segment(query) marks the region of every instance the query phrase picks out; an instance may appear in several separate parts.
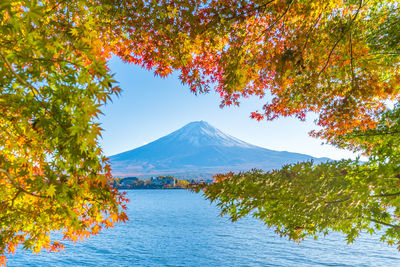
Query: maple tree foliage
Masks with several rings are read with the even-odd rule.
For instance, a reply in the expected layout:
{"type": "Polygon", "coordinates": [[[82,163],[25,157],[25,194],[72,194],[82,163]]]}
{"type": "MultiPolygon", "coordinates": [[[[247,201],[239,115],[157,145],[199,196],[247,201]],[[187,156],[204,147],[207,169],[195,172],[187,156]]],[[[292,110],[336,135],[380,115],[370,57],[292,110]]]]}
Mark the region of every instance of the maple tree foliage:
{"type": "Polygon", "coordinates": [[[222,96],[222,105],[239,105],[239,100],[253,95],[270,99],[260,110],[252,113],[251,117],[258,120],[292,116],[304,120],[309,112],[318,114],[316,124],[320,129],[310,134],[337,146],[360,152],[369,157],[367,162],[347,161],[331,162],[315,166],[310,163],[301,163],[270,172],[252,171],[246,173],[217,176],[215,183],[196,187],[205,189],[205,196],[220,205],[223,214],[230,214],[233,220],[248,214],[258,217],[282,234],[299,241],[304,238],[333,230],[345,233],[350,243],[363,229],[372,232],[386,226],[381,238],[391,244],[400,242],[399,207],[400,196],[398,188],[399,174],[397,151],[397,122],[398,106],[388,110],[387,100],[397,102],[400,88],[399,55],[400,33],[399,1],[302,1],[288,0],[266,1],[215,1],[128,1],[116,7],[120,32],[129,31],[115,43],[115,53],[126,61],[154,70],[157,75],[164,76],[178,70],[181,79],[195,94],[215,90],[222,96]]]}
{"type": "MultiPolygon", "coordinates": [[[[251,66],[247,69],[239,64],[235,77],[246,80],[243,84],[235,80],[226,80],[227,76],[224,72],[217,81],[217,90],[221,90],[226,104],[234,103],[240,96],[271,94],[272,100],[263,107],[263,111],[253,113],[252,118],[269,120],[284,116],[294,116],[304,120],[308,111],[319,114],[316,123],[321,129],[310,134],[338,147],[360,152],[369,158],[366,162],[343,160],[314,165],[311,161],[285,166],[279,170],[266,171],[256,170],[235,174],[216,175],[214,184],[195,185],[195,191],[203,189],[206,198],[216,202],[224,214],[229,214],[234,221],[246,215],[251,215],[263,221],[282,235],[299,242],[309,236],[316,236],[333,231],[343,232],[350,243],[362,232],[380,233],[382,241],[400,246],[400,191],[399,117],[400,107],[398,103],[400,79],[399,64],[400,48],[399,1],[272,1],[254,17],[270,18],[263,31],[264,40],[259,43],[247,40],[252,33],[246,28],[240,41],[244,46],[236,45],[244,56],[244,64],[251,66]],[[387,107],[389,99],[396,104],[391,108],[387,107]],[[261,83],[256,82],[261,78],[270,77],[261,83]],[[258,48],[258,52],[251,53],[254,46],[258,48]]],[[[233,51],[234,43],[229,43],[221,53],[222,59],[225,52],[233,51]]],[[[253,16],[246,15],[238,24],[242,25],[253,16]]],[[[228,69],[229,64],[223,67],[223,72],[228,69]]]]}
{"type": "Polygon", "coordinates": [[[50,231],[62,231],[66,239],[77,240],[97,233],[102,228],[127,219],[124,210],[125,197],[109,185],[112,178],[109,164],[98,145],[101,129],[95,120],[100,113],[100,107],[120,92],[107,65],[107,60],[113,55],[151,70],[163,77],[175,71],[195,94],[216,90],[222,97],[221,105],[238,105],[240,100],[249,96],[270,97],[271,101],[250,115],[254,118],[271,120],[283,116],[294,116],[304,120],[308,111],[319,114],[316,124],[322,129],[312,134],[338,146],[365,152],[372,157],[368,163],[341,162],[315,166],[304,163],[264,174],[257,172],[228,176],[205,189],[207,197],[217,200],[235,217],[235,208],[242,201],[259,200],[241,211],[242,215],[262,206],[259,216],[283,233],[298,239],[325,229],[341,230],[355,237],[354,229],[362,229],[369,222],[374,221],[391,226],[386,237],[398,240],[398,226],[393,225],[397,215],[387,211],[397,205],[396,184],[393,179],[398,176],[396,139],[397,109],[387,110],[386,100],[397,100],[399,87],[399,3],[395,1],[329,0],[266,0],[262,1],[192,0],[97,0],[43,1],[20,0],[2,0],[0,4],[0,207],[0,253],[3,264],[6,253],[13,252],[19,244],[38,253],[41,249],[58,250],[63,244],[50,240],[50,231]],[[292,183],[285,179],[273,180],[284,190],[287,201],[274,208],[267,198],[254,198],[255,194],[265,192],[271,176],[285,177],[287,173],[293,176],[310,178],[292,183]],[[347,204],[371,201],[371,205],[355,204],[355,216],[341,217],[331,224],[318,217],[338,213],[324,210],[327,202],[339,201],[341,195],[352,196],[347,204]],[[327,198],[303,199],[290,192],[306,187],[329,192],[327,198]],[[325,175],[338,173],[328,184],[315,183],[325,175]],[[299,206],[298,218],[288,216],[292,202],[299,206]],[[266,185],[245,187],[258,177],[266,185]],[[322,204],[313,211],[308,204],[317,199],[322,204]],[[351,191],[351,185],[365,184],[356,192],[351,191]],[[390,195],[388,202],[373,196],[390,195]],[[281,216],[270,217],[272,210],[281,216]],[[360,171],[364,176],[354,175],[360,171]],[[231,186],[232,192],[224,188],[231,186]],[[310,218],[316,222],[313,227],[310,218]]]}
{"type": "Polygon", "coordinates": [[[209,1],[128,1],[116,11],[121,14],[119,31],[130,31],[116,46],[117,54],[126,61],[155,69],[156,74],[164,76],[175,70],[179,70],[181,79],[195,92],[202,92],[214,89],[222,95],[222,105],[238,104],[241,97],[271,95],[271,101],[265,104],[260,111],[252,113],[252,117],[258,119],[272,119],[282,116],[295,116],[303,120],[308,112],[316,112],[320,115],[316,124],[324,128],[315,134],[329,140],[337,134],[346,133],[356,126],[366,129],[376,126],[376,117],[384,108],[384,100],[396,97],[399,84],[399,76],[397,63],[398,55],[393,46],[397,46],[398,35],[395,31],[398,11],[396,1],[294,1],[289,0],[271,1],[216,1],[209,1]],[[144,9],[148,16],[141,16],[144,9]]]}
{"type": "Polygon", "coordinates": [[[120,88],[113,86],[114,81],[106,64],[107,55],[103,43],[100,39],[93,10],[95,4],[85,1],[6,1],[0,2],[0,263],[4,263],[6,259],[5,254],[14,252],[17,246],[37,252],[44,248],[50,251],[57,251],[63,248],[63,243],[50,240],[50,233],[57,230],[62,233],[64,239],[76,241],[97,233],[103,228],[113,226],[114,222],[125,221],[127,217],[124,211],[126,199],[123,194],[112,188],[109,182],[112,178],[108,161],[98,144],[101,128],[94,120],[100,113],[100,106],[108,101],[112,95],[118,94],[120,88]]]}

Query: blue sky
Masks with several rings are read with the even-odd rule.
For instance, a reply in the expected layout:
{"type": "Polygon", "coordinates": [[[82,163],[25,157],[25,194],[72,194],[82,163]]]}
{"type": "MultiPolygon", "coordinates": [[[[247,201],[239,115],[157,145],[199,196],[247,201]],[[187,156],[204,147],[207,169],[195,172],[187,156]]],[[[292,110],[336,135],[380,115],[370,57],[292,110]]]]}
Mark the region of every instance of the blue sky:
{"type": "Polygon", "coordinates": [[[104,129],[100,143],[105,154],[109,156],[138,147],[155,140],[174,131],[188,123],[194,121],[204,120],[226,133],[252,144],[275,150],[297,152],[319,157],[329,157],[333,159],[350,158],[355,158],[355,155],[347,151],[337,149],[329,145],[321,145],[322,141],[309,137],[308,132],[316,128],[313,122],[315,116],[311,116],[304,122],[291,118],[283,118],[273,121],[264,121],[258,122],[249,118],[250,112],[261,108],[264,101],[257,98],[243,99],[239,107],[231,107],[219,108],[220,98],[214,93],[205,94],[197,96],[191,93],[187,87],[183,86],[175,74],[164,79],[154,76],[152,72],[144,70],[139,67],[123,63],[117,58],[112,58],[108,64],[123,90],[121,96],[113,98],[113,102],[106,105],[103,109],[104,115],[100,120],[104,129]]]}

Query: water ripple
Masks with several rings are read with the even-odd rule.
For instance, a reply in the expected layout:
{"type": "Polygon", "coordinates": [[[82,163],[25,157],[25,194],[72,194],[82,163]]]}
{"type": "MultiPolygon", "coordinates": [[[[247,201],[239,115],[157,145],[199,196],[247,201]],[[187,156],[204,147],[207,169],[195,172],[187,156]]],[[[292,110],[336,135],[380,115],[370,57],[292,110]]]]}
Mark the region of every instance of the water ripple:
{"type": "MultiPolygon", "coordinates": [[[[115,227],[78,244],[66,243],[66,250],[62,253],[43,253],[36,255],[19,249],[15,255],[10,256],[8,262],[9,266],[171,266],[400,266],[400,255],[396,248],[387,246],[379,242],[379,237],[364,234],[353,244],[347,246],[344,237],[334,233],[318,240],[306,240],[299,245],[278,236],[261,222],[251,218],[245,218],[233,224],[228,219],[219,217],[217,209],[199,195],[182,190],[138,190],[127,192],[131,201],[128,207],[129,222],[115,227]]],[[[60,238],[58,234],[54,234],[55,238],[60,238]]]]}

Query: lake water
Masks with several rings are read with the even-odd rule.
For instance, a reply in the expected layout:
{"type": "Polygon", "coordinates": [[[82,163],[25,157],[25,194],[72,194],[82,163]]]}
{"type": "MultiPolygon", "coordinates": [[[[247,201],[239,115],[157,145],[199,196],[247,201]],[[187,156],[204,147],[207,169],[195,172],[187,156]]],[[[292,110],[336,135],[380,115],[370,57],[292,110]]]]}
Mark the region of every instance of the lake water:
{"type": "Polygon", "coordinates": [[[252,218],[246,218],[234,223],[223,217],[219,217],[217,208],[204,199],[201,195],[183,190],[136,190],[127,192],[131,201],[128,205],[128,215],[130,219],[129,223],[119,225],[87,240],[76,244],[67,242],[65,252],[57,253],[43,252],[37,256],[21,249],[8,259],[8,266],[400,266],[400,254],[395,247],[389,247],[379,241],[379,236],[362,235],[354,244],[348,245],[342,235],[333,233],[324,238],[303,241],[301,245],[280,237],[257,220],[252,218]]]}

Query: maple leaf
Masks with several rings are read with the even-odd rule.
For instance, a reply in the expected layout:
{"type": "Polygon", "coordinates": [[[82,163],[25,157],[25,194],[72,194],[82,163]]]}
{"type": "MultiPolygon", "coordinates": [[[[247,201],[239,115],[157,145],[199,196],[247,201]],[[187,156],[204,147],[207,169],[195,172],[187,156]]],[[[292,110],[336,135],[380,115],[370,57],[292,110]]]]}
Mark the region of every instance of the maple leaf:
{"type": "Polygon", "coordinates": [[[55,185],[53,184],[52,184],[47,188],[46,193],[49,197],[53,197],[55,195],[56,189],[55,185]]]}

